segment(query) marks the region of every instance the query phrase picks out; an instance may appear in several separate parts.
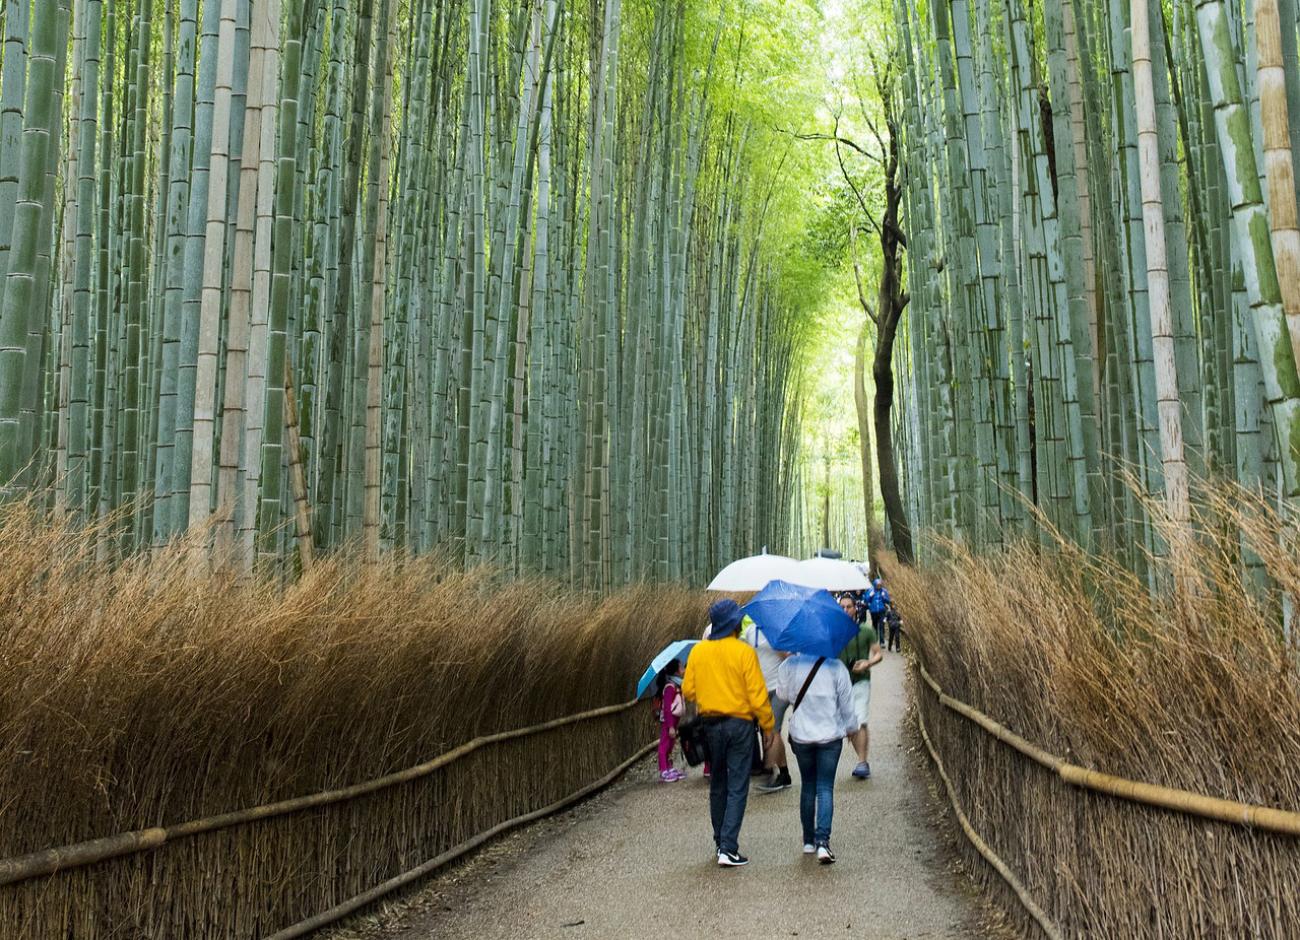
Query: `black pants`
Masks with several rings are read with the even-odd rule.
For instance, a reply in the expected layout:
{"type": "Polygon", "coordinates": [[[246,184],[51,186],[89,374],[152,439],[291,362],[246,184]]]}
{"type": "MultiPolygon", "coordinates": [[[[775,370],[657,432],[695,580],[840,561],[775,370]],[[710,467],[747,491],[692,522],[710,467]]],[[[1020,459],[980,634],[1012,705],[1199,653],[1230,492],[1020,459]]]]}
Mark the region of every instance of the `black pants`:
{"type": "Polygon", "coordinates": [[[870,614],[873,628],[876,630],[879,644],[883,647],[887,646],[887,641],[884,622],[884,611],[880,612],[871,612],[870,614]]]}
{"type": "Polygon", "coordinates": [[[888,650],[895,651],[901,652],[901,624],[895,622],[889,625],[889,635],[888,650]]]}

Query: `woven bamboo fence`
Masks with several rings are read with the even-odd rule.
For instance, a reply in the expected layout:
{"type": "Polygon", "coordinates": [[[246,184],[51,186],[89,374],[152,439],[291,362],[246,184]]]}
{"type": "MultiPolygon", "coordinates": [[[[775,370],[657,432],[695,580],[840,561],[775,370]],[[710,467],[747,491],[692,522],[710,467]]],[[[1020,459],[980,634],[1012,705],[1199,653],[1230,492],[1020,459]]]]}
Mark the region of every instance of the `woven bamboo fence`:
{"type": "Polygon", "coordinates": [[[51,527],[38,512],[0,514],[0,940],[245,940],[275,936],[319,914],[338,914],[402,884],[506,826],[551,810],[613,777],[654,735],[648,710],[625,704],[645,663],[671,639],[697,634],[710,598],[668,586],[639,586],[601,597],[556,583],[400,556],[367,566],[346,555],[325,557],[294,582],[192,570],[184,546],[108,565],[96,563],[94,546],[77,530],[51,527]]]}
{"type": "Polygon", "coordinates": [[[959,842],[976,882],[1036,935],[1057,939],[1178,937],[1233,940],[1248,936],[1263,940],[1292,940],[1300,930],[1300,812],[1121,777],[1078,765],[1027,740],[986,712],[949,694],[916,658],[913,676],[918,728],[964,836],[959,842]]]}
{"type": "MultiPolygon", "coordinates": [[[[981,711],[946,694],[918,659],[913,662],[923,701],[917,716],[919,733],[943,783],[958,823],[972,848],[992,867],[1029,917],[1049,940],[1059,940],[1066,935],[1035,897],[1032,889],[972,822],[964,807],[963,789],[970,795],[972,779],[983,771],[971,766],[967,750],[950,748],[947,759],[941,756],[929,729],[931,725],[944,725],[942,715],[956,715],[1010,752],[1020,756],[1024,774],[1035,774],[1027,765],[1036,765],[1075,790],[1080,798],[1112,797],[1135,805],[1166,810],[1196,820],[1206,820],[1254,829],[1261,834],[1300,838],[1300,812],[1251,805],[1127,779],[1079,767],[1030,743],[981,711]],[[957,784],[947,766],[962,768],[957,784]]],[[[1028,857],[1020,839],[1022,870],[1041,877],[1040,867],[1048,859],[1028,857]]],[[[1169,819],[1137,817],[1153,826],[1170,823],[1169,819]]],[[[991,841],[1000,845],[1011,841],[1001,831],[991,841]]],[[[1002,780],[1014,792],[1026,792],[1009,779],[1002,780]]],[[[1082,807],[1076,807],[1066,819],[1080,819],[1082,807]]],[[[1086,863],[1075,854],[1073,863],[1086,863]]],[[[1098,858],[1098,864],[1112,860],[1098,858]]],[[[1278,937],[1294,935],[1280,932],[1278,937]]],[[[1214,833],[1206,833],[1212,842],[1214,833]]]]}
{"type": "MultiPolygon", "coordinates": [[[[919,729],[961,831],[957,841],[978,886],[1037,937],[1119,940],[1292,940],[1300,935],[1300,673],[1296,648],[1278,629],[1277,609],[1236,578],[1232,542],[1220,545],[1207,538],[1192,566],[1165,582],[1180,594],[1157,593],[1103,559],[1017,547],[995,557],[974,558],[952,547],[949,560],[928,570],[890,568],[891,589],[905,614],[916,666],[911,673],[919,729]]],[[[1285,544],[1275,528],[1264,528],[1253,544],[1291,592],[1300,568],[1267,547],[1285,544]]]]}
{"type": "Polygon", "coordinates": [[[167,826],[116,835],[0,860],[0,936],[30,938],[122,936],[139,937],[234,938],[302,936],[420,878],[505,830],[561,808],[607,784],[647,752],[652,723],[646,708],[629,701],[526,728],[477,738],[425,764],[350,787],[167,826]],[[510,784],[526,776],[527,786],[510,784]]]}
{"type": "Polygon", "coordinates": [[[1245,804],[1086,770],[1014,737],[992,731],[988,716],[947,696],[917,668],[917,720],[966,836],[964,845],[977,881],[1010,909],[1023,911],[1035,929],[1048,938],[1273,938],[1285,940],[1300,936],[1297,886],[1300,875],[1300,813],[1245,804]]]}

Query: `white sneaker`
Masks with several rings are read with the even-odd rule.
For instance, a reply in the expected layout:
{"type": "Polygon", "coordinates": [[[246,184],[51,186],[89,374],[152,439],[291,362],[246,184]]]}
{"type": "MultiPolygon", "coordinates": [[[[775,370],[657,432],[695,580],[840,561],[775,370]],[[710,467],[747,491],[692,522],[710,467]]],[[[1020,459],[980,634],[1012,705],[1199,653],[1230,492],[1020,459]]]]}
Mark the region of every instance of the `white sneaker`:
{"type": "Polygon", "coordinates": [[[828,846],[823,845],[817,848],[816,852],[819,863],[826,865],[832,864],[836,861],[835,857],[828,846]]]}
{"type": "Polygon", "coordinates": [[[802,850],[804,855],[813,855],[816,851],[816,846],[812,843],[805,843],[802,850]]]}

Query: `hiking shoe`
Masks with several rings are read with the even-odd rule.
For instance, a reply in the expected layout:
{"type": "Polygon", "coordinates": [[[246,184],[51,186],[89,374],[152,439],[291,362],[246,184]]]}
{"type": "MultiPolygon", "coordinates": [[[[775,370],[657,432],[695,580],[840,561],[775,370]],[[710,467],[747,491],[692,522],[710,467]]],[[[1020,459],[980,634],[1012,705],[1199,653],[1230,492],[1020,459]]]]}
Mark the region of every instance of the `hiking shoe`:
{"type": "Polygon", "coordinates": [[[802,850],[804,855],[813,855],[816,851],[816,846],[810,842],[804,842],[802,850]]]}
{"type": "Polygon", "coordinates": [[[816,848],[817,858],[820,864],[827,865],[835,863],[836,860],[828,845],[823,845],[816,848]]]}
{"type": "Polygon", "coordinates": [[[749,860],[738,852],[731,852],[719,851],[717,858],[717,863],[719,867],[741,867],[747,865],[749,860]]]}
{"type": "Polygon", "coordinates": [[[870,770],[868,762],[863,761],[856,765],[851,775],[855,778],[864,780],[870,778],[870,770]]]}
{"type": "Polygon", "coordinates": [[[788,776],[783,778],[781,775],[773,775],[770,779],[761,783],[756,786],[756,790],[761,793],[771,793],[780,791],[792,787],[792,782],[788,776]]]}

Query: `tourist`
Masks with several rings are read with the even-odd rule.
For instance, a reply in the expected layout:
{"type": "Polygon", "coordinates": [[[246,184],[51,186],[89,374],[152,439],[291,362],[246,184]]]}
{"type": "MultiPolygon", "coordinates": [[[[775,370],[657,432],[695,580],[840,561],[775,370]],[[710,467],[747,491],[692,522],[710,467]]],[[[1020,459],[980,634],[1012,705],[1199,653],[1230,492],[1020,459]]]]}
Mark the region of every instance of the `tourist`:
{"type": "Polygon", "coordinates": [[[738,841],[748,796],[754,720],[758,722],[770,748],[773,736],[773,716],[755,649],[736,635],[745,617],[736,603],[728,599],[714,603],[709,612],[711,628],[709,639],[696,645],[688,658],[682,688],[685,698],[696,705],[709,753],[710,775],[710,812],[719,867],[740,867],[749,862],[739,851],[738,841]]]}
{"type": "Polygon", "coordinates": [[[901,630],[902,618],[895,606],[891,604],[885,615],[886,624],[888,628],[888,639],[887,650],[901,653],[901,630]]]}
{"type": "Polygon", "coordinates": [[[674,767],[672,757],[677,741],[677,727],[684,710],[684,700],[679,689],[682,681],[680,662],[674,658],[656,678],[656,696],[657,710],[660,722],[660,737],[658,753],[660,779],[664,782],[675,782],[685,779],[686,773],[674,767]]]}
{"type": "MultiPolygon", "coordinates": [[[[855,714],[854,730],[850,738],[859,761],[852,773],[853,778],[870,779],[868,718],[869,714],[871,667],[879,663],[883,658],[878,639],[877,627],[860,624],[857,634],[840,654],[840,660],[848,669],[852,683],[852,701],[855,714]]],[[[853,617],[853,600],[846,597],[841,600],[841,605],[848,616],[853,617]]]]}
{"type": "Polygon", "coordinates": [[[815,854],[822,864],[834,864],[835,857],[830,848],[835,778],[844,738],[857,732],[858,722],[853,703],[852,683],[847,669],[841,661],[797,653],[779,666],[777,692],[783,699],[791,700],[789,737],[801,774],[800,812],[804,854],[815,854]]]}
{"type": "Polygon", "coordinates": [[[881,579],[877,578],[873,581],[871,590],[866,594],[867,607],[870,614],[872,624],[877,633],[877,637],[879,645],[885,645],[887,641],[884,626],[884,616],[886,611],[892,603],[892,599],[887,590],[883,586],[881,579]]]}
{"type": "Polygon", "coordinates": [[[755,648],[774,717],[773,744],[764,750],[764,765],[770,775],[768,780],[757,786],[758,791],[764,793],[776,792],[792,786],[784,744],[781,737],[782,725],[789,702],[776,692],[778,669],[785,655],[774,649],[751,618],[746,616],[740,638],[755,648]]]}

